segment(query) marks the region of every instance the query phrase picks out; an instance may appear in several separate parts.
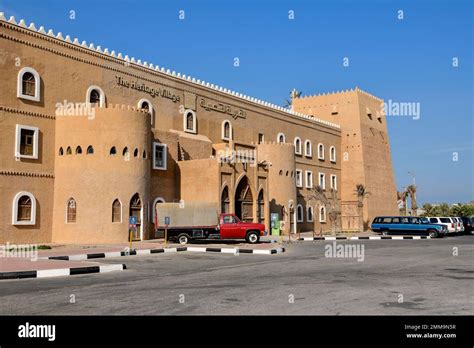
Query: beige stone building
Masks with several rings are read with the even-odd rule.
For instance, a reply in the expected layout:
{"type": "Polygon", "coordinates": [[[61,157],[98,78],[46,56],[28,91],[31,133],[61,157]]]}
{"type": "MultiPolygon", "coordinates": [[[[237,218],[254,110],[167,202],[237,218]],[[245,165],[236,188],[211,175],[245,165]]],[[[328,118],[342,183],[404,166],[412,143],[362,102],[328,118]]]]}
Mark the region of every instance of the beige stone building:
{"type": "Polygon", "coordinates": [[[270,231],[270,215],[276,213],[283,224],[283,233],[302,231],[330,231],[328,207],[307,197],[318,184],[342,207],[342,218],[337,221],[345,230],[356,229],[359,211],[354,208],[356,183],[364,183],[372,194],[364,203],[363,219],[367,222],[375,215],[396,213],[396,194],[384,115],[378,113],[380,100],[359,90],[322,96],[294,99],[294,111],[111,51],[27,24],[0,14],[0,58],[2,82],[0,93],[0,243],[86,243],[127,241],[129,231],[129,216],[137,216],[138,224],[134,239],[154,239],[154,207],[161,202],[196,201],[219,202],[221,212],[233,212],[245,221],[263,222],[270,231]]]}

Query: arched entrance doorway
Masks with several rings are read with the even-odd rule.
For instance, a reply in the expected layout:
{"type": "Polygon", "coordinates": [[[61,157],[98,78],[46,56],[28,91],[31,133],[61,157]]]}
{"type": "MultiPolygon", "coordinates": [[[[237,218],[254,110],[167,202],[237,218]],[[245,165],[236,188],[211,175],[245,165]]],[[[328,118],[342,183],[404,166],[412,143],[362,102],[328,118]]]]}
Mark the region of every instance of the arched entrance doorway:
{"type": "Polygon", "coordinates": [[[253,222],[253,198],[250,186],[247,177],[244,176],[239,183],[236,190],[235,197],[235,213],[242,221],[247,222],[253,222]]]}
{"type": "Polygon", "coordinates": [[[138,193],[137,193],[131,198],[130,203],[129,217],[130,216],[135,216],[136,218],[137,223],[136,228],[133,232],[132,236],[133,240],[141,240],[142,232],[142,203],[140,197],[138,193]]]}
{"type": "Polygon", "coordinates": [[[265,224],[265,220],[264,203],[264,196],[263,189],[261,189],[258,195],[257,204],[257,212],[258,222],[262,224],[265,224]]]}
{"type": "Polygon", "coordinates": [[[230,212],[230,208],[229,191],[227,185],[223,190],[221,196],[221,213],[228,213],[230,212]]]}

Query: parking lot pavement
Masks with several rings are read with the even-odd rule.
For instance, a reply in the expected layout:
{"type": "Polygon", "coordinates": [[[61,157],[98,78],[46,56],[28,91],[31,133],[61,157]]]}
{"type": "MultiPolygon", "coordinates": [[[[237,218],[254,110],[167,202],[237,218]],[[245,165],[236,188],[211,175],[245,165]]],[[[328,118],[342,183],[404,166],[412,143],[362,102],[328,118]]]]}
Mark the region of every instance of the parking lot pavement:
{"type": "MultiPolygon", "coordinates": [[[[127,270],[103,275],[87,275],[63,278],[3,281],[0,290],[0,314],[122,314],[126,315],[189,314],[243,314],[313,314],[318,315],[339,314],[357,315],[372,314],[427,315],[474,314],[474,300],[472,295],[474,238],[470,235],[440,239],[409,241],[319,241],[288,244],[286,253],[271,257],[240,254],[239,256],[209,253],[164,254],[160,257],[148,256],[126,259],[127,270]],[[359,246],[364,258],[339,257],[335,254],[328,255],[327,251],[338,245],[359,246]],[[75,303],[70,303],[71,294],[75,299],[75,303]]],[[[118,258],[103,260],[104,263],[117,263],[118,258]]]]}

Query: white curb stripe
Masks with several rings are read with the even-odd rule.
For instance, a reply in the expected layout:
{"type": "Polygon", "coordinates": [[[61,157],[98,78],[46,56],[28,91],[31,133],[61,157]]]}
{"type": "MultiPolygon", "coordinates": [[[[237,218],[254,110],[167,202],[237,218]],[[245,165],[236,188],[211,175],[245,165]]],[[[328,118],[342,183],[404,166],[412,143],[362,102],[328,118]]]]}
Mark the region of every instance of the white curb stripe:
{"type": "Polygon", "coordinates": [[[103,254],[105,254],[105,258],[112,257],[121,257],[121,253],[120,251],[118,252],[107,252],[103,254]]]}
{"type": "Polygon", "coordinates": [[[137,249],[136,251],[136,255],[142,255],[149,254],[151,253],[150,249],[144,249],[146,250],[141,249],[137,249]]]}
{"type": "Polygon", "coordinates": [[[69,260],[72,261],[76,261],[87,260],[87,254],[79,254],[77,255],[69,255],[69,260]]]}
{"type": "Polygon", "coordinates": [[[239,249],[231,248],[221,248],[221,252],[224,253],[228,253],[235,254],[238,250],[239,249]]]}
{"type": "Polygon", "coordinates": [[[403,236],[392,236],[391,238],[394,240],[403,240],[404,239],[403,236]]]}
{"type": "Polygon", "coordinates": [[[123,269],[123,265],[121,264],[113,264],[109,265],[106,265],[98,267],[100,268],[100,273],[103,273],[115,271],[122,271],[123,269]]]}
{"type": "Polygon", "coordinates": [[[55,277],[64,276],[69,276],[70,274],[70,269],[68,268],[64,268],[66,269],[58,269],[42,270],[38,270],[37,273],[37,278],[55,277]]]}
{"type": "Polygon", "coordinates": [[[379,236],[369,236],[369,239],[376,240],[381,240],[381,237],[379,236]]]}
{"type": "Polygon", "coordinates": [[[271,251],[269,250],[253,250],[253,254],[271,254],[271,251]]]}
{"type": "Polygon", "coordinates": [[[198,247],[189,247],[188,246],[187,251],[196,252],[206,252],[206,248],[198,247]]]}
{"type": "Polygon", "coordinates": [[[164,251],[165,253],[172,252],[177,252],[177,248],[165,248],[164,251]]]}

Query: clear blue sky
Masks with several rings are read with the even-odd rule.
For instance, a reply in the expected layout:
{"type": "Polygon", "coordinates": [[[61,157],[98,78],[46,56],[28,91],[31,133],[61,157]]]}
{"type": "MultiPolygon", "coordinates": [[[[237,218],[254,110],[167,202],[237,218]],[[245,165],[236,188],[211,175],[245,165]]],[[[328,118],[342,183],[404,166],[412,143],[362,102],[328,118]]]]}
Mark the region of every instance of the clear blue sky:
{"type": "Polygon", "coordinates": [[[448,0],[444,1],[242,1],[193,0],[185,1],[136,1],[128,0],[106,1],[0,0],[0,9],[10,15],[63,33],[158,65],[281,105],[293,87],[306,94],[347,89],[357,86],[386,100],[405,102],[420,102],[422,116],[418,121],[408,117],[388,117],[388,124],[396,182],[399,189],[413,181],[407,171],[415,172],[419,202],[454,202],[474,200],[473,145],[473,1],[448,0]],[[233,67],[233,57],[240,57],[240,68],[233,67]],[[350,67],[344,68],[342,64],[343,57],[349,57],[350,67]],[[397,10],[404,10],[404,20],[397,20],[397,10]],[[459,57],[459,67],[453,68],[452,57],[459,57]],[[179,10],[185,10],[185,20],[178,20],[179,10]],[[288,10],[294,10],[295,20],[288,20],[288,10]],[[76,11],[76,20],[69,19],[69,10],[76,11]],[[453,152],[458,152],[459,161],[453,161],[453,152]]]}

